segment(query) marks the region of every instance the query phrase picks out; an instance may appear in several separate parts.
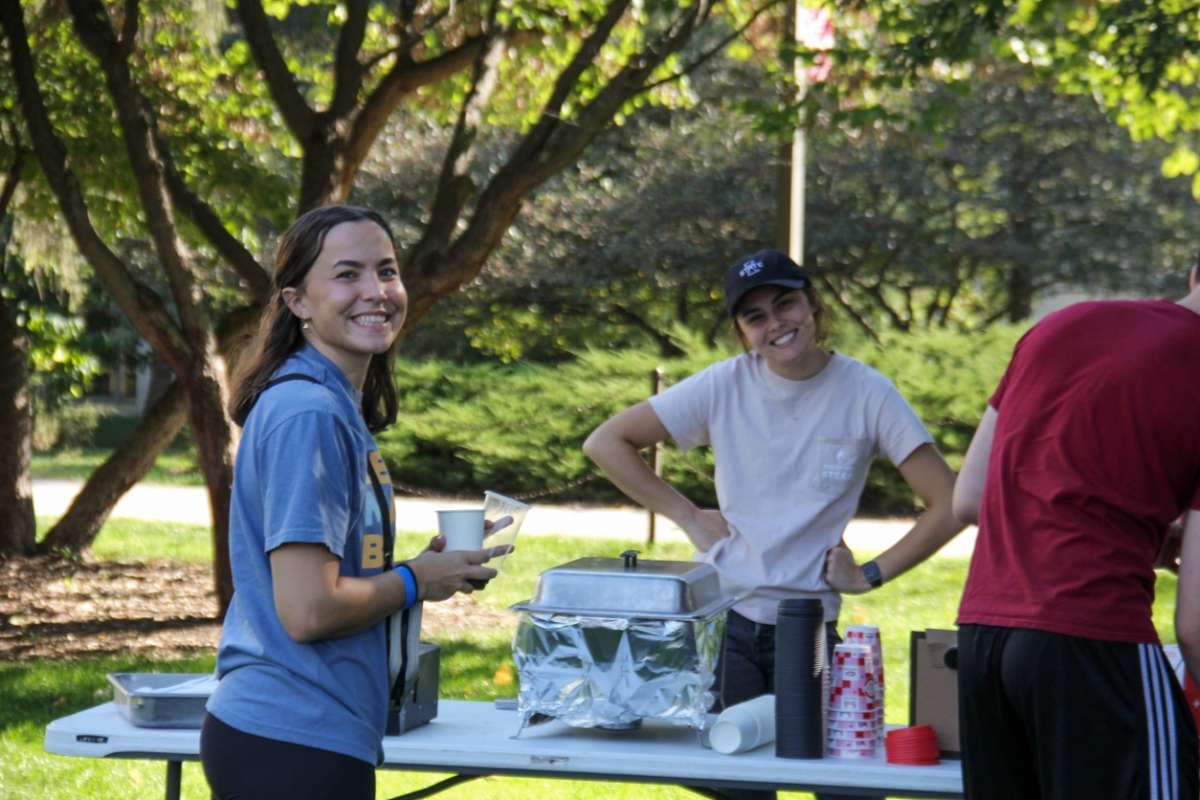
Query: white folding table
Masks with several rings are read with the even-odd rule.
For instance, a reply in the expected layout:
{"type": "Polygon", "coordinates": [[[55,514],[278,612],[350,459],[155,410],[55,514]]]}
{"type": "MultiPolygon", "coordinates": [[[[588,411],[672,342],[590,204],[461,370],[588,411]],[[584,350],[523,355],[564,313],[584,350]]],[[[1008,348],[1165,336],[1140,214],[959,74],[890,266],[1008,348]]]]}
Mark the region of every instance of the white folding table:
{"type": "MultiPolygon", "coordinates": [[[[488,702],[440,700],[437,719],[402,736],[384,738],[385,769],[457,773],[431,789],[444,788],[472,777],[488,775],[520,775],[569,779],[654,783],[707,788],[706,794],[717,797],[721,789],[738,788],[822,791],[869,796],[955,798],[963,796],[960,763],[953,760],[930,766],[889,765],[882,758],[797,760],[776,757],[771,745],[737,755],[723,755],[702,747],[694,729],[647,721],[639,730],[621,732],[574,728],[554,720],[527,727],[518,736],[519,718],[515,711],[498,709],[488,702]]],[[[200,730],[143,728],[131,725],[110,702],[52,721],[46,729],[45,748],[50,753],[70,756],[165,760],[167,767],[167,800],[179,800],[181,762],[198,759],[200,730]]],[[[432,792],[425,788],[404,797],[423,797],[432,792]]]]}

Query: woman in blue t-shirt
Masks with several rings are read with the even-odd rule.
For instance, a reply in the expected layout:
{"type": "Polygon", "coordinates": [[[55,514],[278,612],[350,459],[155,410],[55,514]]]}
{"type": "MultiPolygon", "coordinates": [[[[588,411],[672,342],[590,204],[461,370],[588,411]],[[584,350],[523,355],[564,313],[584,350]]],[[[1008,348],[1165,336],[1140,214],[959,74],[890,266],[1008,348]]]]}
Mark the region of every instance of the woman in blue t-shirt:
{"type": "Polygon", "coordinates": [[[244,428],[236,462],[230,521],[230,549],[235,592],[225,620],[217,660],[219,685],[209,702],[201,737],[201,760],[216,799],[372,798],[390,694],[396,682],[400,634],[386,620],[424,600],[443,600],[495,575],[487,551],[440,552],[445,542],[437,536],[423,553],[393,566],[392,481],[371,435],[394,421],[398,405],[391,367],[396,342],[408,305],[389,227],[376,211],[333,204],[304,213],[282,236],[276,257],[273,294],[235,377],[230,415],[244,428]]]}

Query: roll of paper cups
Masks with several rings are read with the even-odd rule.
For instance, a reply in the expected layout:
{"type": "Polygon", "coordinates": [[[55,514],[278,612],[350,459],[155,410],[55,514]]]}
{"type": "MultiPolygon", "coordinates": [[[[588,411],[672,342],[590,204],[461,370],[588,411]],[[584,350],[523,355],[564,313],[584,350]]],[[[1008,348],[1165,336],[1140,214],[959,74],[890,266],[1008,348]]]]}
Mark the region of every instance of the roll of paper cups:
{"type": "Polygon", "coordinates": [[[744,752],[774,741],[775,737],[775,695],[763,695],[751,700],[728,707],[720,713],[708,734],[712,748],[720,753],[729,754],[744,752]]]}

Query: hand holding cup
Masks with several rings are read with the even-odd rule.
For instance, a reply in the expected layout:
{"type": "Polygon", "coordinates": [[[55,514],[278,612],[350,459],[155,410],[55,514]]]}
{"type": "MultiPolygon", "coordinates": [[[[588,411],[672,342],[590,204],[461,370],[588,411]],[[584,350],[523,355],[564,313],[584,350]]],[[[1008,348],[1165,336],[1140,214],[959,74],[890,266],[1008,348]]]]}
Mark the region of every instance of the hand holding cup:
{"type": "MultiPolygon", "coordinates": [[[[439,534],[445,542],[442,552],[450,552],[468,550],[482,550],[484,535],[495,533],[512,523],[512,516],[506,516],[494,521],[485,521],[483,508],[438,510],[439,534]]],[[[511,549],[510,545],[490,549],[487,553],[488,558],[507,554],[511,549]]],[[[487,580],[468,579],[468,581],[475,589],[483,589],[487,584],[487,580]]]]}

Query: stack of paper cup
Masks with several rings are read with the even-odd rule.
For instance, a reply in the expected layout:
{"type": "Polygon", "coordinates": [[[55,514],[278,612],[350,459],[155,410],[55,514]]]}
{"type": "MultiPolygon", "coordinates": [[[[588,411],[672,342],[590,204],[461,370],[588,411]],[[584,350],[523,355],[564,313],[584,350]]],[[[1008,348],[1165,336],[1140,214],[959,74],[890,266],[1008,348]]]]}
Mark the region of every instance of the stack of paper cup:
{"type": "Polygon", "coordinates": [[[877,626],[869,625],[852,625],[845,628],[844,639],[845,643],[866,645],[870,648],[874,663],[875,671],[874,675],[880,722],[879,730],[880,734],[879,746],[883,746],[884,729],[883,719],[885,700],[885,685],[880,633],[877,626]]]}
{"type": "Polygon", "coordinates": [[[708,733],[712,749],[725,754],[740,753],[774,741],[775,737],[775,695],[761,695],[752,700],[730,706],[719,714],[708,733]]]}
{"type": "Polygon", "coordinates": [[[874,658],[868,645],[843,643],[834,647],[828,718],[828,751],[830,756],[845,758],[874,758],[882,731],[882,708],[876,695],[874,658]]]}

